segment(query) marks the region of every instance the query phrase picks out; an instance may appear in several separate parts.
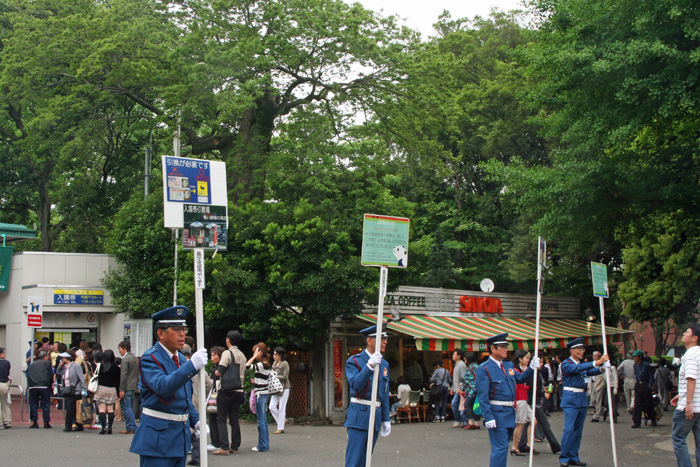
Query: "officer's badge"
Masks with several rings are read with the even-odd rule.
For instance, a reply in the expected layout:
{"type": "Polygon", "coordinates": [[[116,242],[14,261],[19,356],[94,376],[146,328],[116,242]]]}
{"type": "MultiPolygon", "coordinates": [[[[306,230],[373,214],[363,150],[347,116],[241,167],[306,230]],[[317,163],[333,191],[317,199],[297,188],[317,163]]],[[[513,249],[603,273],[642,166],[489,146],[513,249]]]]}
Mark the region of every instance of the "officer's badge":
{"type": "Polygon", "coordinates": [[[384,377],[387,377],[388,375],[388,369],[386,368],[383,369],[384,377]]]}
{"type": "Polygon", "coordinates": [[[512,368],[510,369],[509,370],[509,374],[512,376],[514,376],[515,373],[513,368],[512,368]]]}
{"type": "Polygon", "coordinates": [[[177,308],[176,312],[179,316],[183,315],[184,311],[184,309],[182,308],[177,308]]]}

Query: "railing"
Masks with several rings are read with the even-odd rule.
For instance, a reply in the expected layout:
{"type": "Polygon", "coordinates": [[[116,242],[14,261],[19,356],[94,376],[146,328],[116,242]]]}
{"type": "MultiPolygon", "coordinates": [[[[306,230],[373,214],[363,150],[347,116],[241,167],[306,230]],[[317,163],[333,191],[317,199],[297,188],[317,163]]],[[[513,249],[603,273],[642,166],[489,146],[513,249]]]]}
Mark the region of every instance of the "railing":
{"type": "Polygon", "coordinates": [[[19,390],[21,409],[20,421],[21,420],[23,419],[24,407],[25,402],[26,404],[25,396],[24,398],[25,393],[21,385],[10,384],[10,391],[12,391],[12,388],[16,388],[19,390]]]}

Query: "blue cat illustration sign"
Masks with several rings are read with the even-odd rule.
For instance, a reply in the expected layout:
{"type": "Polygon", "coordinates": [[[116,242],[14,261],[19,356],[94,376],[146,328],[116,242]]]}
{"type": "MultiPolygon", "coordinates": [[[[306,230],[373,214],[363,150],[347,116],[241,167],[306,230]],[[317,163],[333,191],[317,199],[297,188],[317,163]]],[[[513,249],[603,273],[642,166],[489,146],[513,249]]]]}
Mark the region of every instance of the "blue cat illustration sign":
{"type": "Polygon", "coordinates": [[[408,262],[408,250],[410,219],[397,217],[371,214],[364,214],[361,264],[365,266],[381,266],[405,268],[408,262]]]}

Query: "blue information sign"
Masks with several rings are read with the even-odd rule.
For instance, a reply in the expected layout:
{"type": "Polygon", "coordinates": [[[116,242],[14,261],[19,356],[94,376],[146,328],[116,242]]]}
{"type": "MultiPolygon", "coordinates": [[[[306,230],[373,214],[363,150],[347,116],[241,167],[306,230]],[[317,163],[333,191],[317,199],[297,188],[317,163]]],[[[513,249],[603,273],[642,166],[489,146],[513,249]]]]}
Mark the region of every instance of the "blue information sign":
{"type": "Polygon", "coordinates": [[[167,201],[175,202],[203,204],[211,204],[211,182],[210,169],[211,164],[209,161],[165,156],[165,171],[167,179],[167,201]]]}

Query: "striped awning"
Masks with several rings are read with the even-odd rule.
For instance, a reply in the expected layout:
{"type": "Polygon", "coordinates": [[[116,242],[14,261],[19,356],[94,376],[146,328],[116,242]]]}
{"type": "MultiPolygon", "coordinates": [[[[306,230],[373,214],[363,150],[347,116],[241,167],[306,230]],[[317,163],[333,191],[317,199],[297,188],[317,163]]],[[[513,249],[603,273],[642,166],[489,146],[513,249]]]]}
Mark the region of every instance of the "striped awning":
{"type": "MultiPolygon", "coordinates": [[[[459,348],[469,351],[487,351],[486,338],[504,332],[508,333],[509,350],[523,349],[534,350],[535,319],[526,318],[491,318],[406,315],[402,321],[389,323],[388,330],[404,333],[415,337],[417,350],[449,351],[459,348]]],[[[602,327],[596,324],[574,319],[563,319],[559,320],[541,319],[540,324],[539,348],[562,349],[572,338],[583,337],[585,345],[602,344],[602,327]]],[[[621,342],[633,339],[633,332],[606,326],[606,336],[608,343],[621,342]]],[[[359,317],[367,321],[376,323],[377,314],[361,314],[359,317]]]]}

